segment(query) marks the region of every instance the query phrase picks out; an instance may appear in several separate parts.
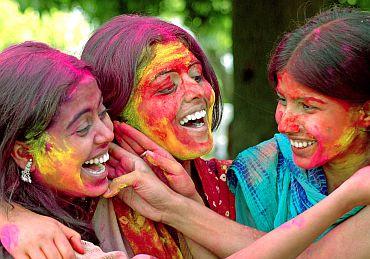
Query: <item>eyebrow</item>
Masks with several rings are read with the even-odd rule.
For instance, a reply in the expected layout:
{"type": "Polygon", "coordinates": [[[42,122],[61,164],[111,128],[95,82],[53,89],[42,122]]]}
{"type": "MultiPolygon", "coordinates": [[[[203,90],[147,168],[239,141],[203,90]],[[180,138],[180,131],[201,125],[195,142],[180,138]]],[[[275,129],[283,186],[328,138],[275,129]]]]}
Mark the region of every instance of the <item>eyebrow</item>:
{"type": "Polygon", "coordinates": [[[307,102],[311,102],[311,101],[323,104],[325,104],[327,103],[322,100],[314,97],[306,97],[302,99],[307,102]]]}
{"type": "Polygon", "coordinates": [[[68,130],[82,115],[86,113],[91,112],[91,109],[90,108],[86,108],[82,110],[76,114],[75,115],[71,121],[69,123],[67,127],[68,130]]]}
{"type": "Polygon", "coordinates": [[[201,66],[202,68],[202,65],[200,61],[199,60],[195,60],[191,62],[188,66],[190,68],[192,66],[197,64],[201,66]]]}
{"type": "MultiPolygon", "coordinates": [[[[90,109],[92,108],[85,108],[83,109],[76,114],[74,116],[70,122],[68,123],[67,128],[68,129],[83,115],[86,113],[93,111],[90,109]]],[[[101,95],[99,102],[99,107],[103,102],[103,96],[101,95]]]]}
{"type": "MultiPolygon", "coordinates": [[[[296,98],[302,100],[306,102],[316,102],[322,104],[328,104],[322,100],[315,97],[304,97],[302,98],[296,98]]],[[[276,87],[275,93],[276,91],[276,94],[283,97],[283,96],[276,87]]]]}
{"type": "Polygon", "coordinates": [[[151,81],[153,81],[160,76],[167,74],[167,73],[174,72],[174,70],[172,69],[167,69],[163,71],[162,71],[155,75],[154,79],[151,81]]]}

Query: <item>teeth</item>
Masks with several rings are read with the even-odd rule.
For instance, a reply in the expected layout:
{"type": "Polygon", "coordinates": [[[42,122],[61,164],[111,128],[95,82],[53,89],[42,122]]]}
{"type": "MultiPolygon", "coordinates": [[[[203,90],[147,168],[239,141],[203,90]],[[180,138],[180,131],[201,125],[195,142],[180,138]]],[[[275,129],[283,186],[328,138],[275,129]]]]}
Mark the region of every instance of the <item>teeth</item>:
{"type": "Polygon", "coordinates": [[[180,125],[183,125],[189,121],[200,119],[205,117],[206,115],[206,111],[204,110],[200,110],[202,111],[198,111],[192,114],[190,114],[186,116],[180,121],[180,125]]]}
{"type": "Polygon", "coordinates": [[[316,142],[314,141],[306,141],[294,140],[290,140],[290,142],[293,147],[300,148],[305,148],[314,144],[316,142]]]}
{"type": "Polygon", "coordinates": [[[83,170],[84,170],[90,174],[93,175],[98,175],[102,174],[105,170],[105,166],[101,164],[96,165],[100,168],[97,170],[93,170],[89,168],[83,168],[83,170]]]}
{"type": "Polygon", "coordinates": [[[96,165],[104,163],[109,160],[109,154],[107,153],[103,154],[102,156],[94,158],[84,162],[84,164],[88,164],[86,165],[92,164],[96,164],[96,165]]]}

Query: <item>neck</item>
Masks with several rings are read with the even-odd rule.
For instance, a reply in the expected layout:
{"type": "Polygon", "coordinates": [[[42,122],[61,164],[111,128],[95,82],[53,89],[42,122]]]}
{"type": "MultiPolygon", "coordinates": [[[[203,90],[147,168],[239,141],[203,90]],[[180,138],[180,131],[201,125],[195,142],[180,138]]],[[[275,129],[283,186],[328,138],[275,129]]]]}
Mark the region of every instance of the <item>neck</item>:
{"type": "Polygon", "coordinates": [[[327,180],[328,190],[329,194],[333,191],[354,174],[358,170],[363,167],[369,165],[370,161],[370,155],[368,139],[367,133],[363,135],[356,138],[346,152],[339,155],[334,159],[329,162],[323,166],[327,180]]]}
{"type": "Polygon", "coordinates": [[[185,161],[180,161],[180,163],[181,163],[183,167],[190,176],[191,176],[191,160],[183,160],[185,161]]]}

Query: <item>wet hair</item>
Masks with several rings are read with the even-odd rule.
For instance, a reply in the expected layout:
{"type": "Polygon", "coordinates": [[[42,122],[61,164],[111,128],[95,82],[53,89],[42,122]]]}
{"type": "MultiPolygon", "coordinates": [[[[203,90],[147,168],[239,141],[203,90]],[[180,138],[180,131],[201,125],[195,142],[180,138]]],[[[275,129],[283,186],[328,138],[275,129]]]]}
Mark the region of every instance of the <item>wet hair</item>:
{"type": "Polygon", "coordinates": [[[81,206],[71,204],[67,206],[61,206],[63,200],[51,190],[34,180],[31,184],[20,180],[20,170],[11,155],[16,140],[26,142],[38,139],[50,126],[57,115],[59,107],[67,98],[69,89],[77,84],[85,75],[91,75],[90,69],[81,61],[52,48],[45,44],[34,42],[25,42],[9,47],[0,53],[0,137],[1,141],[0,150],[0,203],[4,205],[15,202],[36,213],[52,217],[72,228],[80,232],[82,236],[96,242],[94,234],[87,224],[82,220],[83,214],[76,212],[84,210],[81,206]]]}
{"type": "Polygon", "coordinates": [[[197,42],[191,35],[181,28],[173,24],[166,22],[154,17],[149,17],[134,15],[121,15],[114,18],[103,25],[93,34],[86,44],[82,54],[81,59],[88,63],[93,68],[93,72],[100,86],[105,103],[110,112],[112,119],[119,119],[131,95],[136,84],[138,70],[147,64],[151,58],[150,47],[155,44],[173,40],[179,40],[188,48],[201,63],[205,79],[211,84],[216,96],[214,105],[212,129],[216,128],[220,123],[222,112],[222,105],[219,86],[215,73],[203,51],[197,42]]]}
{"type": "Polygon", "coordinates": [[[316,16],[308,20],[305,25],[289,33],[285,34],[273,53],[269,63],[268,72],[269,80],[275,88],[277,84],[277,74],[283,71],[287,71],[296,81],[325,95],[345,100],[351,103],[363,103],[370,99],[370,12],[353,9],[341,8],[335,7],[316,16]]]}

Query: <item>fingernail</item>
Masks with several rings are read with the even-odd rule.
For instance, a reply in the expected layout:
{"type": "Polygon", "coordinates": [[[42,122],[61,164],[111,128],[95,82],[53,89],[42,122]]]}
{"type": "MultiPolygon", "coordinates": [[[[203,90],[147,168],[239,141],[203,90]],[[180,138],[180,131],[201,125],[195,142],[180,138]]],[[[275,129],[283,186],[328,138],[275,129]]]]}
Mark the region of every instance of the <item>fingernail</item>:
{"type": "Polygon", "coordinates": [[[148,151],[148,150],[144,151],[140,156],[141,158],[145,157],[148,151]]]}

